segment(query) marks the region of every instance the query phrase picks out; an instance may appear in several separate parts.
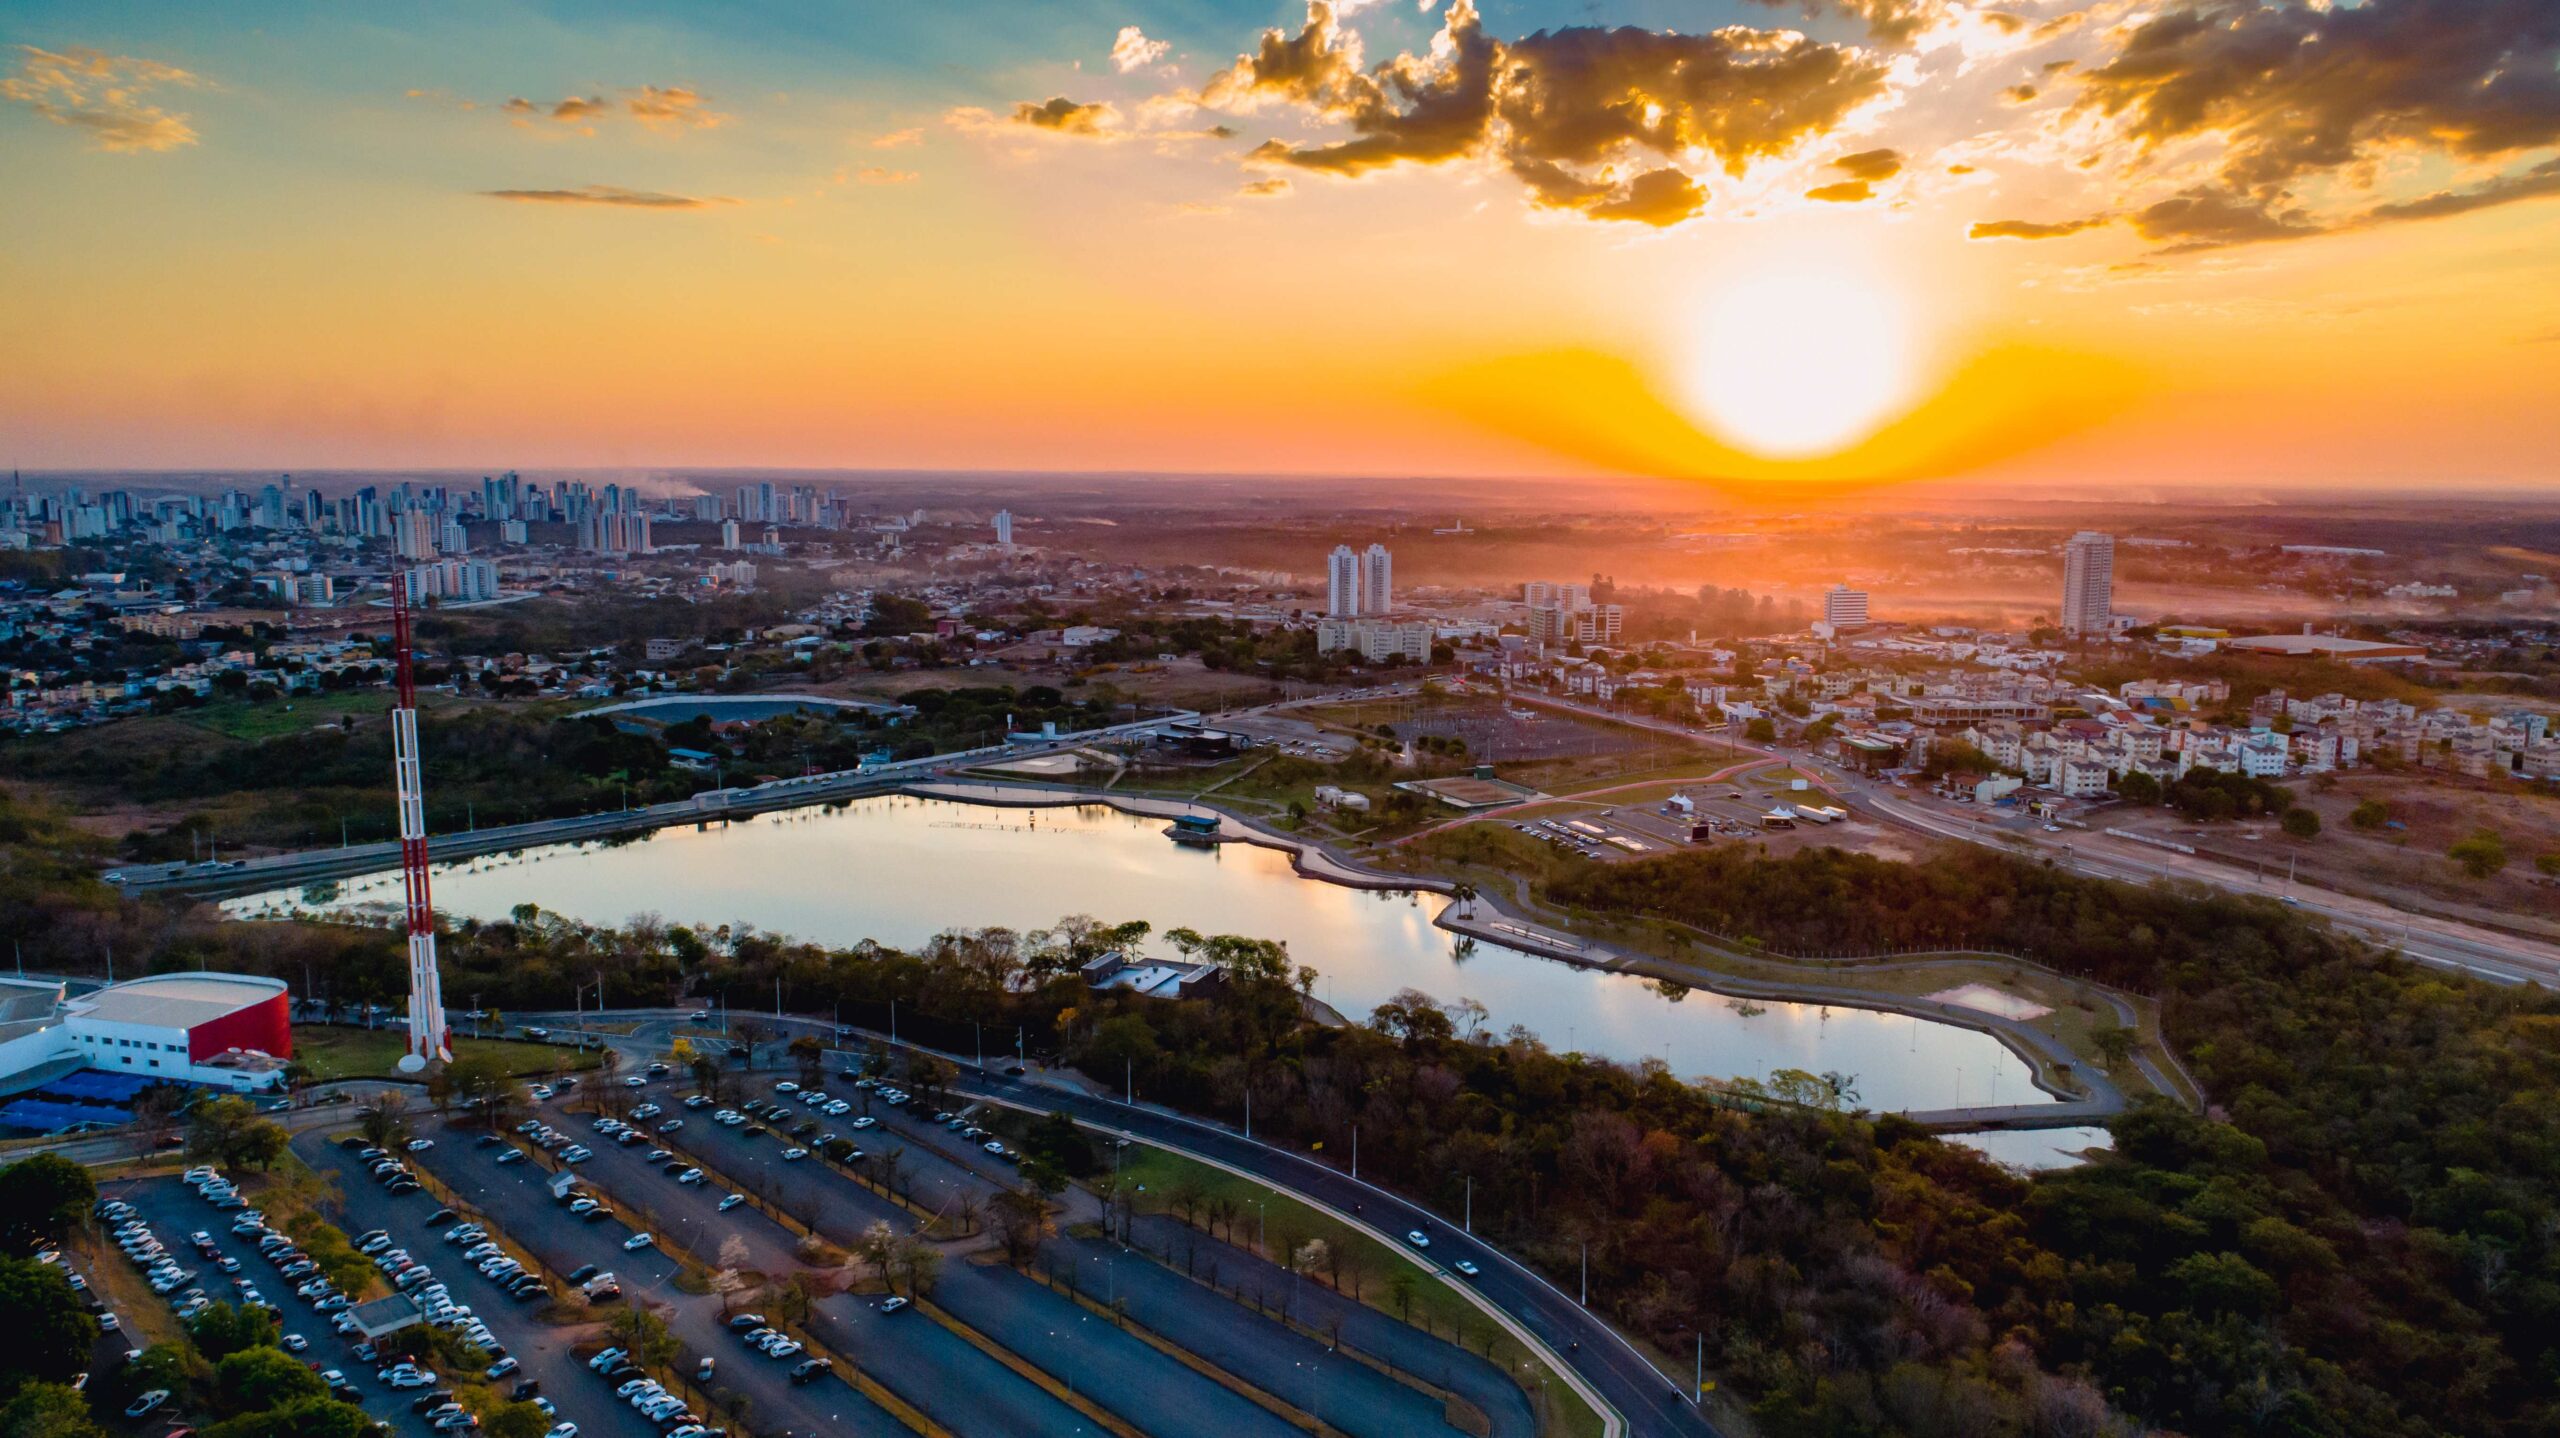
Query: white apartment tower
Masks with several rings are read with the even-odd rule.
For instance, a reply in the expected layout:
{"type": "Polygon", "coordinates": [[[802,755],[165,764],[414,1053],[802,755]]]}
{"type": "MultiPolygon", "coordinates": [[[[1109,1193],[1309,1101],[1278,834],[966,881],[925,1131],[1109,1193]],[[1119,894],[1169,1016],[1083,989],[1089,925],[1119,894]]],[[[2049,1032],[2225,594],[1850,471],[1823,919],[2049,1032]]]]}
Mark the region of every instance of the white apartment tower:
{"type": "Polygon", "coordinates": [[[1832,587],[1824,595],[1824,619],[1836,631],[1870,624],[1868,595],[1865,591],[1853,589],[1842,583],[1832,587]]]}
{"type": "Polygon", "coordinates": [[[1328,574],[1327,616],[1337,618],[1355,617],[1361,613],[1362,570],[1360,556],[1347,545],[1338,545],[1329,555],[1328,574]]]}
{"type": "Polygon", "coordinates": [[[2065,547],[2065,571],[2061,609],[2061,627],[2071,634],[2102,633],[2111,627],[2114,540],[2110,534],[2083,530],[2072,537],[2065,547]]]}
{"type": "Polygon", "coordinates": [[[1373,543],[1364,553],[1361,589],[1360,612],[1369,615],[1386,615],[1394,610],[1391,554],[1382,544],[1373,543]]]}
{"type": "Polygon", "coordinates": [[[1010,549],[1013,544],[1013,517],[1008,510],[1000,509],[994,517],[994,532],[996,545],[1010,549]]]}

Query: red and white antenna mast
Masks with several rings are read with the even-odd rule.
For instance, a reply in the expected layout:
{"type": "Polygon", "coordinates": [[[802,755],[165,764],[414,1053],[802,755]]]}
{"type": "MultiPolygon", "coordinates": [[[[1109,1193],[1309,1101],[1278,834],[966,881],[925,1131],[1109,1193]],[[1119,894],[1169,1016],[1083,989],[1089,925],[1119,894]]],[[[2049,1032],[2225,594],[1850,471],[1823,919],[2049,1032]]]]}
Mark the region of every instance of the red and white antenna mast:
{"type": "Polygon", "coordinates": [[[402,570],[395,572],[392,599],[397,698],[392,714],[396,787],[406,898],[407,947],[410,968],[409,1051],[397,1064],[403,1072],[419,1073],[432,1061],[450,1061],[451,1055],[436,958],[434,918],[431,904],[413,664],[409,591],[418,571],[402,570]]]}

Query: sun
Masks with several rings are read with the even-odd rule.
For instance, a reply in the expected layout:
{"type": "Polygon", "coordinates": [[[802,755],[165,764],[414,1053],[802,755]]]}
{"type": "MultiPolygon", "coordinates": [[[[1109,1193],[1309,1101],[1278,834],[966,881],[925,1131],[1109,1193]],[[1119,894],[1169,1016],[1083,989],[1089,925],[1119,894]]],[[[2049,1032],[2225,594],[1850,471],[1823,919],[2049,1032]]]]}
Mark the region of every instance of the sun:
{"type": "Polygon", "coordinates": [[[1768,458],[1808,458],[1841,450],[1868,436],[1907,402],[1912,376],[1908,318],[1896,292],[1855,267],[1780,263],[1733,275],[1706,296],[1683,377],[1686,398],[1716,432],[1739,447],[1768,458]]]}

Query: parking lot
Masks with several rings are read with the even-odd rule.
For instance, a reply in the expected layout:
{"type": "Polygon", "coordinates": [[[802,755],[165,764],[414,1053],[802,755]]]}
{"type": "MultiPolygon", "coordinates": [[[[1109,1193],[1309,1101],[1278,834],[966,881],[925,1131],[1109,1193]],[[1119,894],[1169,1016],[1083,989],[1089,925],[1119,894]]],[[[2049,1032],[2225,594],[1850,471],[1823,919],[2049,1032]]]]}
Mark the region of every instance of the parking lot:
{"type": "MultiPolygon", "coordinates": [[[[1049,1250],[1060,1269],[1091,1268],[1075,1284],[1090,1299],[1123,1299],[1140,1327],[1286,1404],[1320,1407],[1325,1423],[1359,1438],[1452,1433],[1439,1401],[1106,1240],[1059,1237],[1049,1250]]],[[[1049,1288],[1003,1265],[955,1261],[944,1263],[934,1302],[1051,1375],[1098,1396],[1114,1412],[1150,1434],[1280,1435],[1302,1430],[1049,1288]]],[[[685,1119],[673,1142],[843,1245],[883,1217],[903,1233],[917,1218],[814,1158],[786,1162],[779,1157],[786,1140],[708,1121],[713,1109],[684,1111],[672,1096],[683,1088],[671,1083],[651,1087],[668,1113],[685,1119]]],[[[908,1192],[919,1205],[938,1213],[964,1188],[983,1203],[1013,1172],[1010,1165],[911,1105],[872,1103],[875,1126],[853,1135],[870,1152],[903,1151],[902,1171],[917,1175],[908,1192]]],[[[1473,1386],[1504,1438],[1530,1433],[1525,1397],[1500,1371],[1407,1327],[1411,1342],[1390,1348],[1396,1357],[1438,1370],[1474,1366],[1473,1386]]],[[[912,1319],[886,1318],[866,1306],[856,1343],[912,1319]]],[[[641,1163],[633,1178],[673,1189],[672,1181],[641,1163]]],[[[781,1077],[767,1074],[739,1094],[769,1095],[781,1077]]],[[[830,1093],[853,1097],[851,1082],[830,1077],[830,1093]]],[[[1402,1328],[1381,1313],[1359,1309],[1370,1321],[1402,1328]]],[[[912,1400],[939,1420],[952,1423],[927,1400],[912,1400]]]]}
{"type": "MultiPolygon", "coordinates": [[[[352,1239],[372,1230],[387,1231],[398,1245],[434,1269],[456,1303],[468,1305],[485,1322],[523,1369],[502,1385],[505,1389],[529,1377],[558,1409],[558,1418],[578,1423],[581,1438],[653,1438],[659,1430],[613,1398],[570,1351],[580,1331],[555,1325],[542,1316],[542,1302],[517,1303],[462,1259],[462,1246],[446,1243],[441,1235],[472,1216],[468,1213],[432,1225],[425,1221],[441,1207],[433,1195],[424,1192],[394,1196],[385,1192],[354,1153],[315,1133],[298,1138],[294,1148],[316,1171],[336,1175],[343,1200],[341,1225],[352,1239]]],[[[439,1135],[438,1149],[408,1158],[413,1167],[433,1167],[441,1177],[444,1165],[423,1163],[451,1152],[456,1139],[439,1135]]],[[[526,1248],[528,1235],[510,1230],[505,1236],[526,1248]]],[[[369,1369],[357,1380],[369,1389],[377,1386],[369,1369]]]]}
{"type": "MultiPolygon", "coordinates": [[[[1093,1420],[923,1312],[882,1312],[876,1296],[848,1294],[820,1300],[813,1327],[824,1340],[858,1356],[869,1374],[929,1417],[958,1433],[1094,1434],[1093,1420]]],[[[670,1138],[805,1223],[838,1248],[850,1248],[875,1220],[903,1234],[917,1226],[917,1216],[815,1158],[784,1163],[775,1137],[756,1138],[687,1113],[687,1127],[670,1138]]],[[[792,1266],[792,1236],[749,1206],[717,1213],[721,1189],[680,1187],[636,1152],[608,1143],[580,1170],[610,1192],[665,1195],[640,1199],[711,1249],[730,1231],[746,1237],[762,1263],[792,1266]]],[[[1063,1374],[1024,1350],[1035,1338],[1046,1348],[1061,1327],[1071,1341],[1086,1314],[1007,1270],[1005,1274],[1048,1303],[978,1304],[983,1289],[966,1285],[967,1264],[946,1261],[934,1299],[978,1331],[1091,1399],[1103,1392],[1098,1378],[1114,1369],[1090,1356],[1064,1354],[1072,1362],[1063,1374]]],[[[1224,1432],[1224,1419],[1248,1422],[1247,1435],[1291,1431],[1265,1427],[1262,1409],[1247,1419],[1238,1410],[1251,1406],[1149,1349],[1157,1365],[1128,1375],[1131,1383],[1169,1385],[1142,1404],[1167,1427],[1139,1424],[1152,1434],[1224,1432]],[[1156,1412],[1168,1399],[1203,1399],[1198,1409],[1156,1412]]],[[[1113,1384],[1106,1406],[1122,1412],[1125,1389],[1113,1384]]],[[[663,1085],[654,1091],[663,1101],[676,1090],[663,1085]]]]}
{"type": "MultiPolygon", "coordinates": [[[[375,1369],[355,1357],[352,1340],[338,1336],[311,1304],[294,1296],[294,1284],[280,1279],[275,1268],[258,1254],[250,1240],[231,1233],[232,1215],[215,1209],[176,1177],[102,1183],[100,1196],[129,1202],[183,1266],[198,1273],[193,1284],[218,1302],[238,1297],[234,1278],[250,1280],[279,1309],[283,1333],[300,1336],[308,1346],[294,1356],[323,1370],[339,1370],[356,1386],[358,1400],[367,1412],[399,1433],[429,1438],[433,1432],[424,1420],[410,1412],[410,1399],[378,1382],[375,1369]],[[219,1257],[205,1259],[188,1240],[194,1232],[207,1232],[219,1257]],[[236,1274],[220,1271],[219,1259],[228,1258],[238,1265],[236,1274]]],[[[372,1177],[359,1171],[355,1177],[368,1188],[375,1188],[372,1177]]]]}
{"type": "MultiPolygon", "coordinates": [[[[751,1398],[758,1430],[797,1434],[852,1433],[888,1437],[908,1432],[898,1421],[836,1377],[794,1387],[782,1365],[748,1361],[719,1321],[718,1301],[682,1291],[675,1282],[684,1267],[676,1257],[655,1246],[635,1251],[623,1246],[638,1232],[625,1209],[597,1222],[574,1218],[551,1196],[549,1172],[534,1162],[497,1163],[497,1157],[513,1145],[478,1146],[462,1129],[422,1157],[426,1167],[467,1205],[487,1216],[488,1225],[560,1275],[591,1265],[616,1276],[625,1302],[644,1301],[661,1308],[670,1332],[688,1350],[675,1366],[689,1375],[704,1354],[720,1360],[715,1381],[751,1398]]],[[[611,1385],[573,1364],[561,1381],[578,1405],[600,1415],[615,1414],[621,1426],[606,1431],[653,1435],[658,1430],[612,1396],[611,1385]]],[[[587,1164],[577,1171],[585,1186],[611,1194],[604,1184],[587,1182],[587,1164]]],[[[610,1315],[610,1304],[598,1304],[597,1319],[610,1315]]],[[[555,1398],[573,1418],[570,1399],[555,1398]]],[[[586,1347],[599,1346],[589,1329],[586,1347]]]]}

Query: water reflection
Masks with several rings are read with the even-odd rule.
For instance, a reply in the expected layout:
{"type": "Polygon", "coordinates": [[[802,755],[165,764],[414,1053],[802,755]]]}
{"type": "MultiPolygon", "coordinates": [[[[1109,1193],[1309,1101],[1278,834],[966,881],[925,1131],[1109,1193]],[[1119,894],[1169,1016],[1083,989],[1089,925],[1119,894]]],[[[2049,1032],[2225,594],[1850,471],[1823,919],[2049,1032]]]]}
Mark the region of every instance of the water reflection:
{"type": "MultiPolygon", "coordinates": [[[[448,914],[495,919],[524,901],[585,922],[615,925],[642,911],[697,925],[736,923],[831,944],[917,945],[944,928],[1000,925],[1035,930],[1070,914],[1278,939],[1322,975],[1314,994],[1355,1020],[1404,987],[1448,1001],[1470,996],[1488,1007],[1493,1032],[1523,1025],[1554,1047],[1629,1061],[1660,1057],[1682,1076],[1765,1076],[1778,1067],[1852,1074],[1862,1105],[1878,1111],[2040,1101],[2024,1064],[1986,1034],[1902,1016],[1808,1004],[1744,1003],[1699,990],[1674,998],[1646,979],[1587,971],[1485,943],[1462,955],[1455,937],[1432,925],[1445,899],[1411,891],[1366,891],[1299,878],[1284,853],[1240,844],[1198,850],[1166,841],[1162,823],[1099,807],[1017,811],[895,796],[768,814],[702,828],[662,829],[642,843],[566,845],[445,865],[434,877],[436,903],[448,914]]],[[[338,905],[397,904],[395,872],[346,882],[338,905]]],[[[234,913],[295,902],[297,893],[234,900],[234,913]]]]}
{"type": "Polygon", "coordinates": [[[1971,1147],[2002,1164],[2029,1172],[2069,1168],[2085,1162],[2085,1150],[2112,1150],[2112,1135],[2104,1127],[2074,1127],[2045,1130],[1992,1131],[1946,1135],[1949,1140],[1971,1147]]]}

